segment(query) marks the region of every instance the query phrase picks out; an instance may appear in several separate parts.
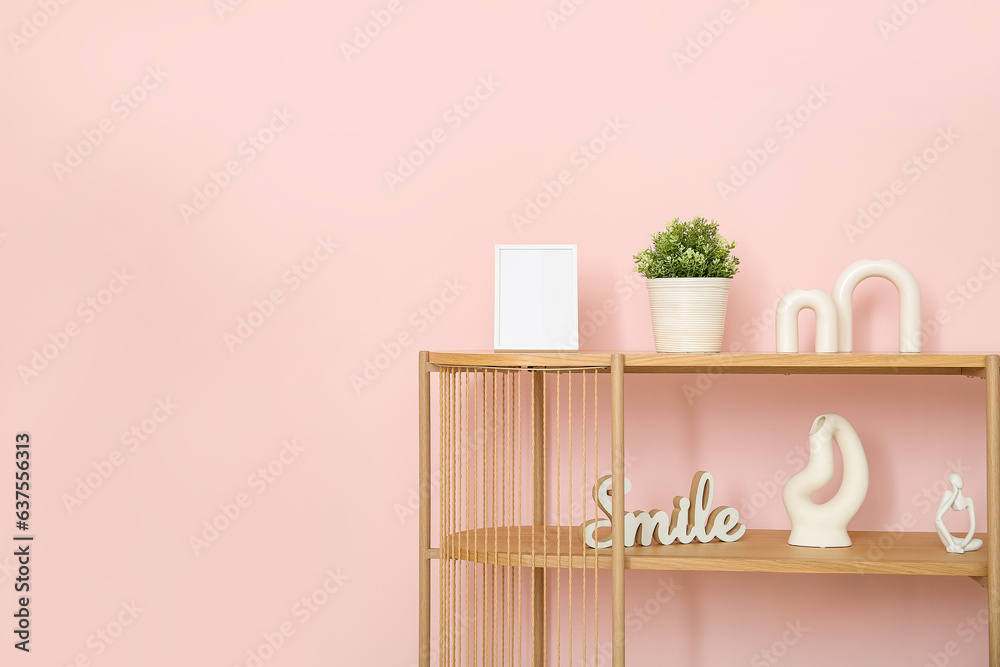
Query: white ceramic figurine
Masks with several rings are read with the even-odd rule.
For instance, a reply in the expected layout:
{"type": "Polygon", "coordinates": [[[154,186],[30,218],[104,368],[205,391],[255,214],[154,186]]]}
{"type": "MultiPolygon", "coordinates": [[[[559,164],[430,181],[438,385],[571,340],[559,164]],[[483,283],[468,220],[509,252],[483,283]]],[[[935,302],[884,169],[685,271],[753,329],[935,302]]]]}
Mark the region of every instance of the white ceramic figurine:
{"type": "Polygon", "coordinates": [[[810,452],[809,461],[803,470],[788,480],[784,487],[782,496],[791,525],[789,544],[796,546],[819,547],[847,547],[853,544],[846,528],[864,502],[868,490],[869,472],[865,452],[856,431],[844,417],[834,414],[824,414],[815,419],[809,434],[810,452]],[[840,448],[843,465],[843,476],[841,485],[834,497],[822,504],[813,503],[811,495],[833,479],[834,465],[833,442],[840,448]]]}
{"type": "Polygon", "coordinates": [[[964,482],[960,474],[952,473],[947,477],[953,488],[944,492],[937,513],[935,523],[938,534],[949,553],[962,553],[979,549],[983,544],[982,540],[973,537],[975,530],[975,518],[973,501],[962,493],[964,482]],[[965,538],[960,540],[950,533],[944,523],[943,518],[948,510],[963,511],[966,507],[969,511],[970,528],[965,538]]]}

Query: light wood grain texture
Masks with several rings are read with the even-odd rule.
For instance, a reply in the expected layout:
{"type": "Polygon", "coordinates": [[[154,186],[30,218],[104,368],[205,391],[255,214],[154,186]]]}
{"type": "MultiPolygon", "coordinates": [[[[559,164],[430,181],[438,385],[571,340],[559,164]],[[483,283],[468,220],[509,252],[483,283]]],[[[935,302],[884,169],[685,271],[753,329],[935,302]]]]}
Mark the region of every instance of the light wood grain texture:
{"type": "MultiPolygon", "coordinates": [[[[532,524],[540,529],[539,534],[543,536],[546,521],[545,512],[545,476],[542,464],[545,450],[544,413],[545,406],[544,385],[544,373],[532,373],[532,524]]],[[[545,658],[544,653],[545,578],[545,567],[536,567],[532,572],[532,589],[533,593],[532,608],[532,659],[534,667],[544,667],[545,658]]],[[[545,541],[542,537],[533,543],[530,534],[524,544],[534,544],[534,551],[540,552],[545,541]]]]}
{"type": "Polygon", "coordinates": [[[428,366],[428,351],[420,351],[419,356],[419,445],[419,542],[420,546],[419,567],[419,643],[418,666],[423,667],[430,667],[431,595],[431,584],[430,559],[427,554],[430,547],[431,531],[431,415],[430,372],[428,366]]]}
{"type": "Polygon", "coordinates": [[[991,667],[1000,667],[1000,401],[1000,368],[998,368],[998,356],[992,354],[988,359],[986,370],[987,388],[987,502],[988,568],[989,644],[991,667]]]}
{"type": "MultiPolygon", "coordinates": [[[[909,532],[901,535],[878,531],[851,531],[853,546],[841,548],[795,547],[787,543],[789,530],[748,530],[740,540],[730,543],[718,542],[624,547],[624,569],[644,570],[868,574],[961,576],[977,578],[986,576],[989,547],[963,554],[950,554],[944,549],[936,532],[909,532]]],[[[586,565],[593,568],[594,550],[584,545],[574,527],[547,527],[519,526],[501,530],[501,543],[505,543],[506,531],[510,531],[513,544],[519,539],[529,543],[533,535],[537,545],[547,544],[544,557],[540,545],[534,557],[529,553],[494,549],[493,529],[483,529],[449,536],[458,559],[481,563],[540,568],[582,568],[586,565]]],[[[597,554],[599,569],[613,569],[613,555],[605,551],[597,554]]]]}
{"type": "MultiPolygon", "coordinates": [[[[817,354],[813,353],[791,354],[750,353],[732,354],[682,354],[624,353],[625,373],[697,373],[706,372],[740,374],[871,374],[894,375],[961,375],[985,377],[987,354],[817,354]]],[[[613,353],[588,352],[584,353],[503,353],[481,352],[433,352],[430,357],[431,362],[439,365],[548,368],[591,367],[610,369],[613,353]]]]}
{"type": "Polygon", "coordinates": [[[551,368],[610,367],[610,353],[550,352],[435,352],[431,353],[431,362],[444,366],[458,366],[516,368],[551,368]]]}
{"type": "Polygon", "coordinates": [[[545,580],[547,568],[602,568],[612,573],[612,665],[624,667],[624,572],[628,569],[705,571],[969,576],[988,589],[990,666],[1000,667],[1000,369],[997,356],[983,353],[942,354],[770,354],[672,354],[604,352],[495,353],[487,352],[420,352],[420,590],[419,667],[430,666],[430,559],[531,568],[533,632],[532,665],[545,665],[545,580]],[[787,545],[788,531],[750,530],[738,541],[624,548],[624,375],[628,373],[838,375],[962,375],[986,379],[987,409],[987,533],[978,535],[986,544],[977,552],[949,555],[934,532],[898,534],[852,531],[853,547],[820,549],[787,545]],[[430,454],[431,450],[430,373],[456,367],[551,370],[589,368],[611,375],[612,460],[613,534],[616,545],[602,554],[585,547],[573,527],[546,526],[546,477],[543,465],[546,441],[542,418],[545,408],[543,385],[545,373],[533,373],[532,494],[532,526],[473,530],[443,536],[440,549],[430,548],[430,454]],[[535,544],[534,554],[504,547],[509,539],[511,544],[535,544]]]}
{"type": "Polygon", "coordinates": [[[871,374],[894,375],[967,375],[982,376],[985,366],[985,355],[910,354],[757,354],[700,354],[683,355],[631,354],[626,356],[626,372],[684,372],[688,373],[713,372],[752,374],[871,374]]]}
{"type": "Polygon", "coordinates": [[[611,373],[612,387],[612,538],[612,572],[613,606],[612,620],[613,650],[613,667],[625,667],[625,583],[624,579],[625,559],[624,537],[625,533],[625,524],[624,425],[624,354],[612,355],[611,373]]]}

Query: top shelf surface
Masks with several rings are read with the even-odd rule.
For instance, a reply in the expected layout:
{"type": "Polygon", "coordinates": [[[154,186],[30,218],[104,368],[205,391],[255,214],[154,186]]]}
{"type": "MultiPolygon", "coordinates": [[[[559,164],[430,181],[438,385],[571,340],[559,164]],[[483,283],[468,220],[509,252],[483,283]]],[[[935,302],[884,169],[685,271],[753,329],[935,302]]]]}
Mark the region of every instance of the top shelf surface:
{"type": "Polygon", "coordinates": [[[957,375],[984,377],[990,354],[984,353],[855,354],[849,353],[820,354],[812,353],[781,354],[771,353],[663,354],[648,352],[429,352],[429,362],[437,367],[548,369],[595,368],[601,370],[609,369],[613,355],[624,354],[624,373],[697,373],[708,372],[738,374],[808,374],[957,375]]]}

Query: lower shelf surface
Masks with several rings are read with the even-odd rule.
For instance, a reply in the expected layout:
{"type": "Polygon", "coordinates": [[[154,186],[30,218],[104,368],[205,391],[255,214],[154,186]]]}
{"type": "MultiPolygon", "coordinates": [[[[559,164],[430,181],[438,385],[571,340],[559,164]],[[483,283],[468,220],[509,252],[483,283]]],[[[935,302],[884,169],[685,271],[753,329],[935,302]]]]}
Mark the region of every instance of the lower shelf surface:
{"type": "MultiPolygon", "coordinates": [[[[819,548],[791,546],[787,543],[789,532],[782,530],[748,530],[741,539],[730,543],[719,542],[642,546],[625,548],[625,569],[711,571],[938,575],[987,577],[986,534],[976,534],[985,543],[978,551],[961,554],[948,553],[935,532],[892,533],[876,531],[850,531],[853,546],[841,548],[819,548]]],[[[573,527],[538,526],[518,526],[505,528],[484,528],[456,533],[445,537],[439,550],[431,550],[434,557],[482,563],[531,567],[590,568],[610,569],[612,560],[611,549],[595,550],[584,546],[573,527]]]]}

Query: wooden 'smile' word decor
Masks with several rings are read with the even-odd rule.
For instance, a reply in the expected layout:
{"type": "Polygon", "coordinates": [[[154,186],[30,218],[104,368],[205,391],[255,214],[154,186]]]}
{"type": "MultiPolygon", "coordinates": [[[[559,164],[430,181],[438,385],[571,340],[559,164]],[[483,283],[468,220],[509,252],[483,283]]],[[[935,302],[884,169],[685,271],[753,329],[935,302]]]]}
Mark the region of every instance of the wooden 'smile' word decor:
{"type": "MultiPolygon", "coordinates": [[[[675,496],[672,510],[669,514],[663,510],[625,512],[624,533],[626,547],[633,547],[637,542],[642,546],[649,546],[654,540],[663,545],[668,545],[676,541],[687,545],[696,539],[703,543],[716,539],[725,542],[735,541],[745,534],[745,526],[739,522],[738,510],[727,505],[708,510],[712,502],[714,481],[710,473],[700,470],[693,478],[690,497],[675,496]]],[[[610,535],[605,539],[597,539],[596,534],[598,529],[611,526],[612,506],[610,491],[612,477],[608,475],[599,479],[593,490],[594,499],[608,518],[586,521],[579,528],[581,538],[588,547],[599,549],[611,547],[612,543],[610,535]]],[[[631,482],[626,476],[624,494],[630,493],[631,482]]]]}

